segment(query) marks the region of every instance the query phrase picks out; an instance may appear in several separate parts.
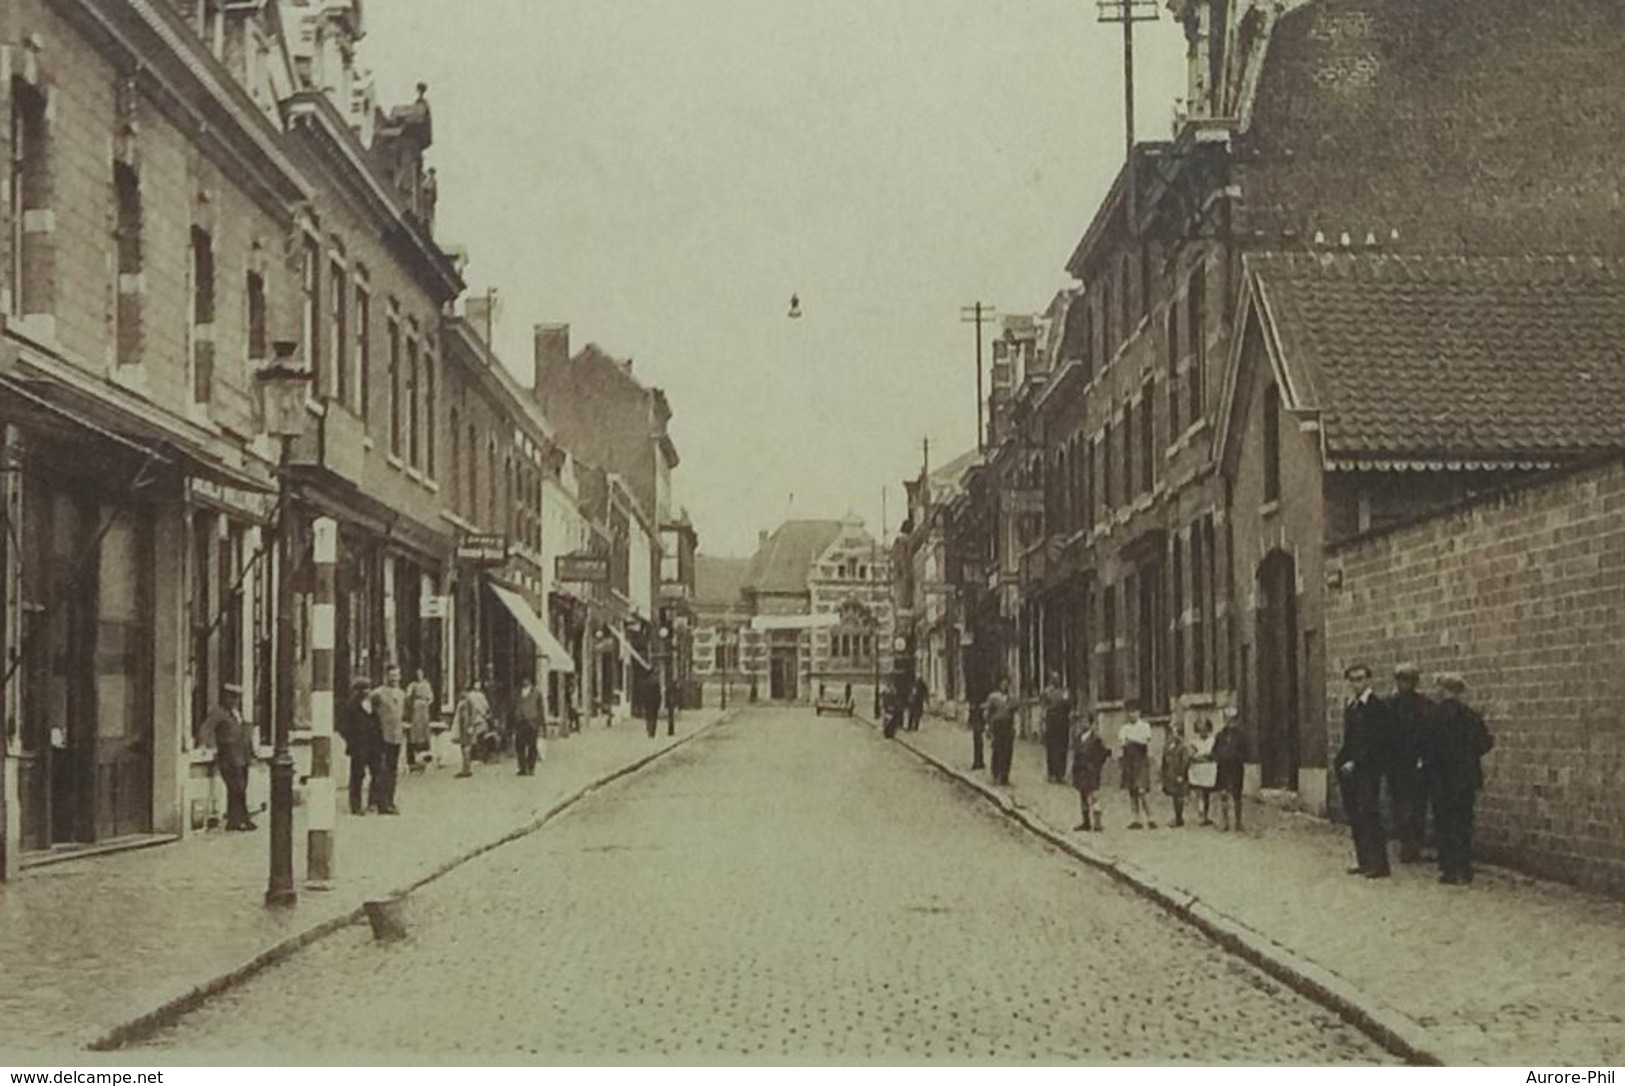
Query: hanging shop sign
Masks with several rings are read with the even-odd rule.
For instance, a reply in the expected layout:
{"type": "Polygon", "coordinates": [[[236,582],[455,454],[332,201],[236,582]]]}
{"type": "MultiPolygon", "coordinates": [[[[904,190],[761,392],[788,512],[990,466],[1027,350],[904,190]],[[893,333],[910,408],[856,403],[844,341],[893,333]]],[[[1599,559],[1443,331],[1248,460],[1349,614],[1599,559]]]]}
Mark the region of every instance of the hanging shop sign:
{"type": "Polygon", "coordinates": [[[500,565],[506,562],[508,555],[507,539],[503,536],[494,534],[466,535],[457,545],[456,555],[457,561],[479,565],[500,565]]]}
{"type": "Polygon", "coordinates": [[[199,477],[188,477],[187,482],[187,495],[190,503],[207,505],[229,513],[238,514],[262,524],[269,523],[273,516],[276,502],[276,495],[229,486],[199,477]]]}
{"type": "Polygon", "coordinates": [[[562,582],[593,583],[607,583],[609,579],[609,561],[607,557],[584,555],[563,555],[555,558],[555,579],[562,582]]]}

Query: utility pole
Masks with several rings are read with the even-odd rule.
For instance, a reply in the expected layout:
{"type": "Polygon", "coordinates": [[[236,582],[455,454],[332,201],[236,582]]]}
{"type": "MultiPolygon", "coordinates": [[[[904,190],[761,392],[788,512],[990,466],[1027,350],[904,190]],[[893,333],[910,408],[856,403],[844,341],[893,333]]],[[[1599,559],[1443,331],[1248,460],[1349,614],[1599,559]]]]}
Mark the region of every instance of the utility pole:
{"type": "Polygon", "coordinates": [[[1126,162],[1126,182],[1125,205],[1131,237],[1138,237],[1137,186],[1135,155],[1135,138],[1134,27],[1136,23],[1157,21],[1160,16],[1158,0],[1097,0],[1098,22],[1109,24],[1121,24],[1123,37],[1123,56],[1126,162]]]}
{"type": "Polygon", "coordinates": [[[961,322],[975,324],[976,344],[977,413],[977,449],[979,453],[985,449],[986,433],[984,418],[985,400],[983,370],[983,324],[991,321],[997,310],[978,301],[972,305],[961,307],[961,322]]]}

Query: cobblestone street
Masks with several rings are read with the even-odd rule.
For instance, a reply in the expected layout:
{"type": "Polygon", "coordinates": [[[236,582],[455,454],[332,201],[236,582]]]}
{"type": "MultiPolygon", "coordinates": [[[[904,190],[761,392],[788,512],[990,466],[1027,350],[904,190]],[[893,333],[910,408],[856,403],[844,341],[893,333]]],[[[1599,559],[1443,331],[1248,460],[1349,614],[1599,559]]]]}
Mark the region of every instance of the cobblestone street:
{"type": "MultiPolygon", "coordinates": [[[[1128,861],[1169,887],[1176,887],[1333,973],[1422,1026],[1449,1062],[1498,1065],[1560,1061],[1614,1065],[1625,1059],[1625,978],[1608,946],[1618,946],[1625,903],[1495,867],[1483,867],[1471,888],[1441,887],[1435,864],[1396,865],[1390,881],[1349,880],[1343,872],[1353,857],[1346,829],[1321,819],[1250,802],[1243,834],[1199,826],[1193,806],[1184,829],[1171,828],[1171,802],[1158,792],[1151,804],[1160,830],[1128,831],[1129,813],[1115,762],[1108,764],[1103,800],[1106,833],[1069,835],[1105,858],[1128,861]]],[[[1043,748],[1036,742],[1018,742],[1008,795],[1024,812],[1066,835],[1077,820],[1077,795],[1071,787],[1046,783],[1043,748]]],[[[970,766],[971,740],[963,725],[930,718],[921,729],[900,738],[956,771],[970,766]]],[[[989,782],[985,772],[965,773],[978,785],[989,782]]]]}
{"type": "Polygon", "coordinates": [[[1179,1062],[1350,1063],[1387,1059],[1366,1037],[1232,957],[1100,874],[1014,831],[920,762],[854,722],[789,710],[758,710],[717,727],[639,776],[597,793],[542,831],[487,854],[414,894],[407,905],[413,934],[403,944],[377,945],[364,927],[347,928],[217,999],[134,1053],[163,1060],[453,1062],[1179,1062]]]}

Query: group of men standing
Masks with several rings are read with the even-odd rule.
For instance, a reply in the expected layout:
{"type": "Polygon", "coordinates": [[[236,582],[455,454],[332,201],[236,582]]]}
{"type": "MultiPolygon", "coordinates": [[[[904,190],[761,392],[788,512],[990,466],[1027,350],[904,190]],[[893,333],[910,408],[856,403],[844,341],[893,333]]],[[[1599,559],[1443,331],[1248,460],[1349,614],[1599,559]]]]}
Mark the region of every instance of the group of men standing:
{"type": "Polygon", "coordinates": [[[1336,756],[1337,776],[1357,858],[1348,873],[1376,879],[1390,876],[1388,837],[1381,810],[1382,783],[1386,780],[1390,806],[1396,823],[1402,863],[1421,862],[1428,810],[1432,810],[1441,883],[1457,885],[1472,881],[1472,837],[1476,796],[1483,786],[1481,759],[1494,745],[1482,716],[1465,702],[1466,684],[1459,675],[1441,674],[1436,678],[1437,695],[1432,699],[1420,692],[1420,669],[1407,663],[1395,668],[1395,692],[1384,698],[1373,692],[1371,668],[1362,664],[1345,670],[1351,693],[1345,706],[1343,742],[1336,756]]]}

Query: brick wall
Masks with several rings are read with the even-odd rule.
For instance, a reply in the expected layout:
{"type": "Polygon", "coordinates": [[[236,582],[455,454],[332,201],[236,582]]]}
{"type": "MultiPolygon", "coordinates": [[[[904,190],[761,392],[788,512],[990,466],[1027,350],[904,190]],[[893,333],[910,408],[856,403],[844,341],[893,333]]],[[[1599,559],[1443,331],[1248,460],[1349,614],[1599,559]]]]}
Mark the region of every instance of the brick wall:
{"type": "MultiPolygon", "coordinates": [[[[1486,761],[1487,786],[1479,808],[1479,849],[1486,858],[1613,893],[1625,892],[1625,809],[1618,797],[1625,762],[1625,670],[1618,665],[1625,648],[1625,462],[1616,461],[1513,490],[1332,550],[1328,571],[1342,583],[1328,592],[1326,672],[1330,680],[1352,661],[1370,662],[1380,673],[1403,658],[1418,663],[1429,677],[1438,670],[1459,670],[1469,683],[1469,700],[1484,713],[1497,745],[1486,761]]],[[[1342,723],[1333,710],[1327,724],[1335,744],[1342,723]]]]}

